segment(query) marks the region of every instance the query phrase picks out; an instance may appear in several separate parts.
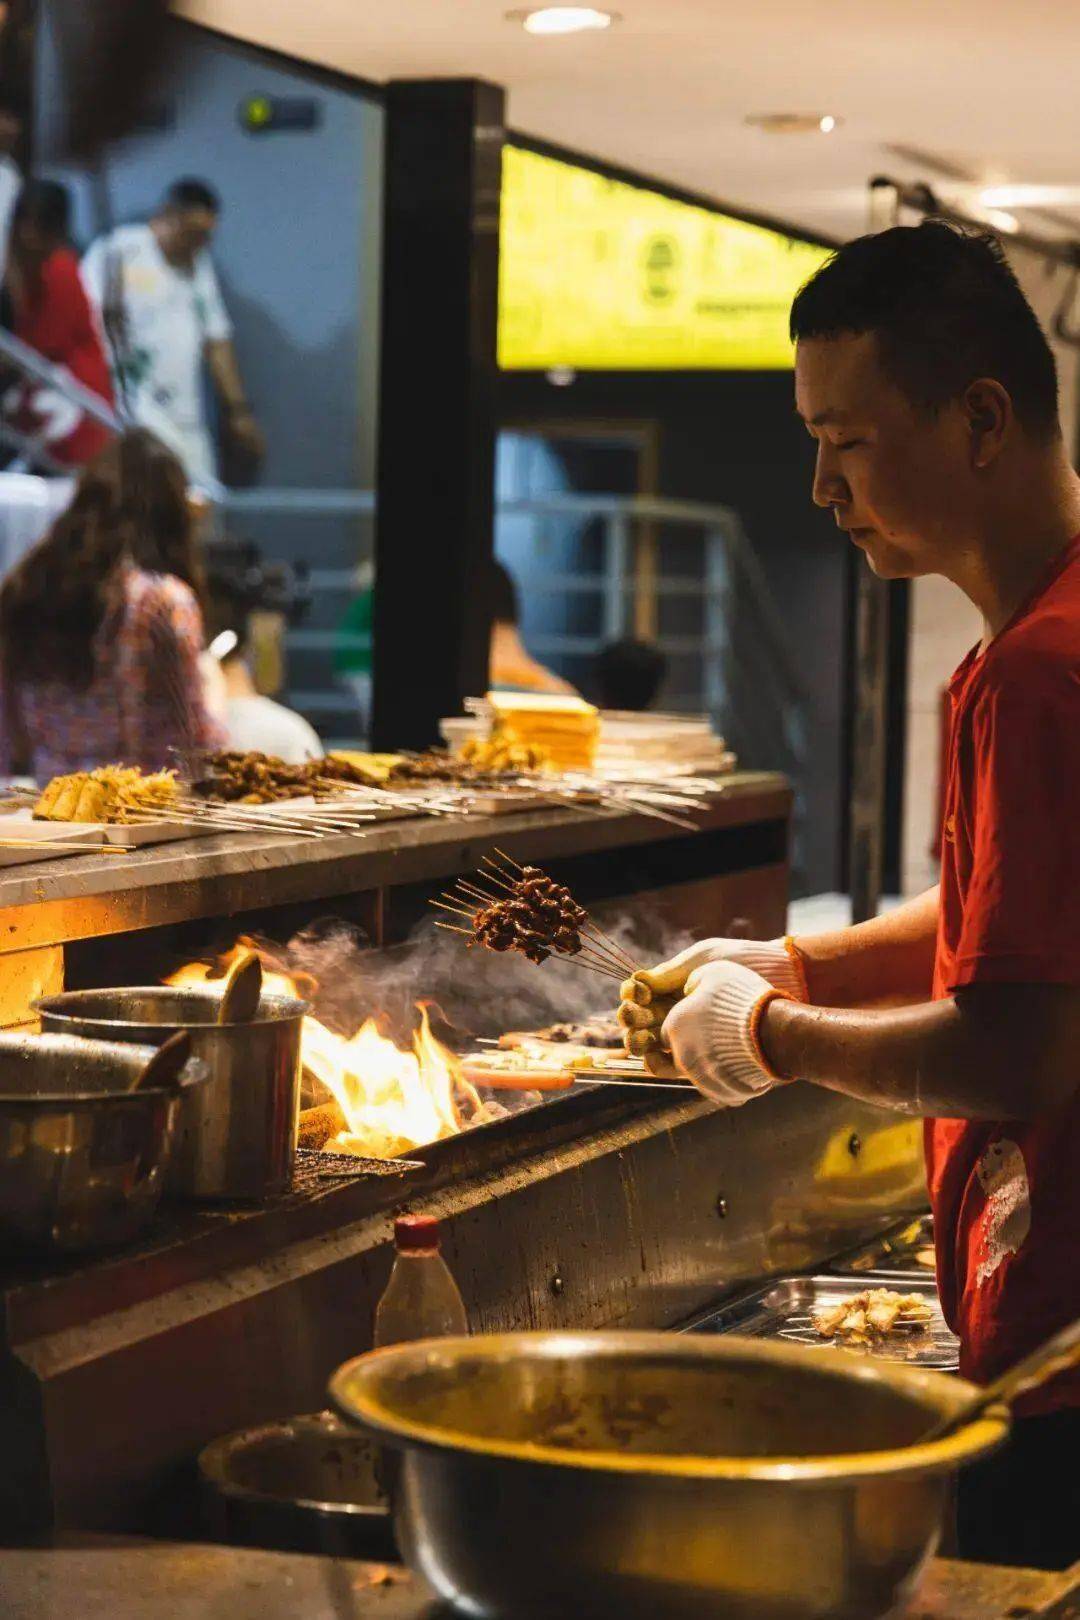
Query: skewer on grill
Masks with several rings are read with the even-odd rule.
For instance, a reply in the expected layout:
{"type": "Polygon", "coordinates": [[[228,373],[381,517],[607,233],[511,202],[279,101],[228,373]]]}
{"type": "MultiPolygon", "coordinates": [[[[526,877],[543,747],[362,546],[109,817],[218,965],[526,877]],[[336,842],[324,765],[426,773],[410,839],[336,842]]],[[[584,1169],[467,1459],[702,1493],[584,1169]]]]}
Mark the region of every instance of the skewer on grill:
{"type": "Polygon", "coordinates": [[[569,961],[620,982],[635,970],[635,965],[618,944],[597,927],[567,889],[537,868],[522,866],[497,848],[500,862],[484,856],[483,869],[474,875],[474,882],[462,879],[431,904],[453,914],[471,926],[439,921],[435,925],[463,934],[471,944],[481,943],[496,951],[518,950],[537,964],[552,956],[569,961]]]}

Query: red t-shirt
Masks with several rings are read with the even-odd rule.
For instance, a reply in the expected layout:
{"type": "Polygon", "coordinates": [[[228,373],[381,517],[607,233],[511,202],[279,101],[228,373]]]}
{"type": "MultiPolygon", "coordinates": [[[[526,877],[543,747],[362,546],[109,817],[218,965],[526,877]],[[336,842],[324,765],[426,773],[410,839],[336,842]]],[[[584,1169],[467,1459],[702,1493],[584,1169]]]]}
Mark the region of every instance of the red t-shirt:
{"type": "MultiPolygon", "coordinates": [[[[1003,983],[1080,985],[1080,535],[1056,559],[1050,575],[982,654],[973,648],[949,684],[952,710],[947,762],[940,909],[934,992],[940,998],[967,986],[1003,983]]],[[[1071,1102],[1031,1122],[928,1120],[926,1130],[927,1167],[935,1221],[939,1288],[946,1317],[962,1341],[961,1372],[985,1384],[1080,1314],[1080,1091],[1071,1102]]],[[[1080,1404],[1080,1371],[1029,1397],[1026,1412],[1080,1404]]]]}
{"type": "MultiPolygon", "coordinates": [[[[111,406],[113,394],[109,368],[101,338],[81,280],[78,261],[72,249],[58,248],[45,260],[37,283],[16,310],[15,334],[48,359],[64,367],[74,379],[111,406]]],[[[93,457],[110,439],[109,429],[72,403],[56,389],[28,378],[18,383],[5,403],[11,424],[27,436],[40,439],[52,457],[68,466],[80,466],[93,457]]]]}

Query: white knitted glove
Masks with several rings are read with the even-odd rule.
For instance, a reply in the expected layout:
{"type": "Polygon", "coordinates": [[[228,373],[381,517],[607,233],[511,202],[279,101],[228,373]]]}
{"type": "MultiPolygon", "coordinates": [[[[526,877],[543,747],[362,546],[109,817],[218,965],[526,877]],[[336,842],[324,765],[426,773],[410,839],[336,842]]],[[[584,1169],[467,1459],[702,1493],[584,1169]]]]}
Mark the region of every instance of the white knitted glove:
{"type": "Polygon", "coordinates": [[[660,1033],[661,1045],[669,1048],[675,1067],[690,1078],[708,1096],[725,1107],[738,1106],[775,1085],[781,1078],[769,1069],[758,1039],[758,1025],[765,1008],[774,998],[796,999],[747,967],[729,960],[710,963],[694,971],[687,981],[685,993],[666,1018],[660,1033]]]}
{"type": "Polygon", "coordinates": [[[759,974],[772,986],[797,1000],[809,1000],[802,961],[790,940],[752,941],[730,938],[712,938],[695,943],[672,958],[646,970],[640,970],[620,986],[621,1005],[618,1016],[624,1031],[624,1044],[629,1052],[641,1056],[657,1048],[660,1027],[683,993],[693,972],[711,963],[730,960],[759,974]]]}

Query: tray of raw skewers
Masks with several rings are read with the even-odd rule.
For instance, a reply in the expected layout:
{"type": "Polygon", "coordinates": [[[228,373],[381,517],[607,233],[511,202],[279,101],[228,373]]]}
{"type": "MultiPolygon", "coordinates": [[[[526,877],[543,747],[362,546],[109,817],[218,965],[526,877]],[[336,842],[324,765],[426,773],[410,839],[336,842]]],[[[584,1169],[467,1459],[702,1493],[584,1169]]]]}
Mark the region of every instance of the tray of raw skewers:
{"type": "Polygon", "coordinates": [[[11,788],[3,801],[0,822],[0,850],[40,844],[43,853],[23,858],[42,858],[42,854],[83,853],[90,849],[125,849],[224,832],[278,833],[292,837],[313,838],[362,832],[375,817],[350,804],[334,807],[318,805],[313,795],[293,795],[274,803],[236,802],[220,799],[177,770],[144,772],[134,767],[112,765],[55,777],[41,787],[11,788]]]}

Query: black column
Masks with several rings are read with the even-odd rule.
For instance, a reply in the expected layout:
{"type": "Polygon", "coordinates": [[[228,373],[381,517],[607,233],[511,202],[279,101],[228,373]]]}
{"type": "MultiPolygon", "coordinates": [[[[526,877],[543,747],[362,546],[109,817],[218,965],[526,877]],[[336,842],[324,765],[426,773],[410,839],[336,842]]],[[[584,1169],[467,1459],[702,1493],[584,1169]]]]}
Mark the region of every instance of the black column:
{"type": "Polygon", "coordinates": [[[485,572],[492,556],[499,211],[505,96],[498,87],[474,80],[392,82],[387,89],[374,638],[372,739],[375,748],[424,747],[436,739],[438,717],[460,712],[462,699],[487,689],[489,621],[485,572]]]}

